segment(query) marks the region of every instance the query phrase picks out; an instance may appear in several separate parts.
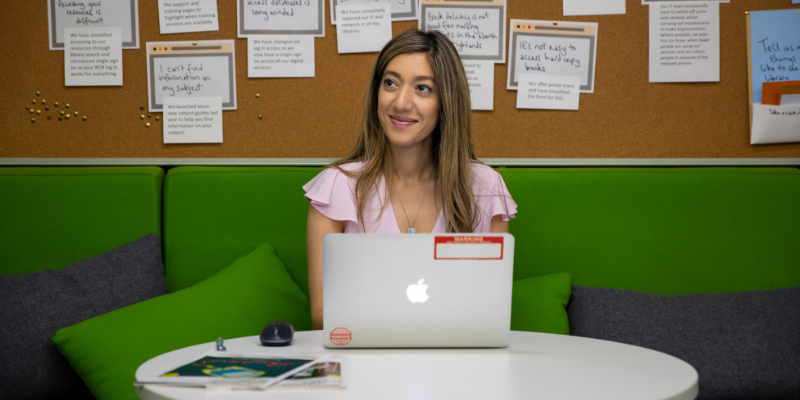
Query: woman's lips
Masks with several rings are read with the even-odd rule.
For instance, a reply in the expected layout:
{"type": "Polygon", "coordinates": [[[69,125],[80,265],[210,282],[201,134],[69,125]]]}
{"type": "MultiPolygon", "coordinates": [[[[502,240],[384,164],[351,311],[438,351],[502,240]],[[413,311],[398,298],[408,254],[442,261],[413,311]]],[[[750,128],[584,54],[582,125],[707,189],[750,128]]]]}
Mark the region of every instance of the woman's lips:
{"type": "Polygon", "coordinates": [[[398,116],[394,116],[390,115],[390,118],[395,125],[399,127],[408,127],[419,121],[410,118],[398,116]]]}

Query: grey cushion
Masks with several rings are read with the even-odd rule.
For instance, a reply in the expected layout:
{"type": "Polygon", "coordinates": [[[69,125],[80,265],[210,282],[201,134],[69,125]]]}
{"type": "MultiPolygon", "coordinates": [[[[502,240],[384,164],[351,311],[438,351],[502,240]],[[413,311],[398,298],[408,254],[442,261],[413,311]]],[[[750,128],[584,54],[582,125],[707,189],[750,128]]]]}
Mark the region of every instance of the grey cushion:
{"type": "Polygon", "coordinates": [[[573,286],[571,299],[567,309],[572,335],[615,341],[653,349],[680,358],[694,367],[699,375],[699,399],[800,399],[800,287],[772,290],[712,294],[703,293],[669,296],[625,290],[573,286]]]}
{"type": "Polygon", "coordinates": [[[43,270],[34,273],[0,276],[0,368],[0,397],[7,399],[61,398],[78,393],[88,394],[82,381],[51,341],[51,337],[60,329],[125,306],[168,293],[164,272],[158,236],[151,234],[140,239],[92,258],[85,259],[58,270],[43,270]]]}

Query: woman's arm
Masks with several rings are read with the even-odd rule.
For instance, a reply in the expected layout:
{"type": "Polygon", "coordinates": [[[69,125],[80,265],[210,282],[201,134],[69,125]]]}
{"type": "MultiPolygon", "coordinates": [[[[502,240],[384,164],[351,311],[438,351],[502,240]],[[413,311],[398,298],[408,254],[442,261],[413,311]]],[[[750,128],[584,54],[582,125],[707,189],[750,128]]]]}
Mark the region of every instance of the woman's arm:
{"type": "Polygon", "coordinates": [[[502,221],[502,215],[496,215],[492,217],[491,224],[491,233],[509,233],[509,221],[502,221]]]}
{"type": "Polygon", "coordinates": [[[309,208],[307,220],[307,242],[309,295],[311,306],[312,329],[318,330],[323,328],[323,239],[326,234],[331,233],[343,233],[345,228],[345,222],[332,220],[319,212],[316,208],[309,204],[309,208]]]}

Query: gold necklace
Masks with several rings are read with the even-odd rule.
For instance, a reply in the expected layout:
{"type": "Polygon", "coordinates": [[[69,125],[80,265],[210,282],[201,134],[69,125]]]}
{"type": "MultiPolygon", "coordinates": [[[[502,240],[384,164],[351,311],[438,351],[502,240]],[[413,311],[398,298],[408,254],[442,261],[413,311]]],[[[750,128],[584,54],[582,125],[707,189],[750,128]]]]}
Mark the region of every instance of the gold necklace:
{"type": "MultiPolygon", "coordinates": [[[[408,218],[407,212],[405,211],[401,196],[398,193],[398,199],[400,200],[403,211],[409,224],[409,228],[407,230],[407,234],[415,234],[416,230],[413,226],[413,224],[408,218]]],[[[418,217],[427,194],[427,190],[430,182],[431,177],[430,174],[428,179],[422,201],[419,208],[417,215],[415,217],[414,224],[418,217]]]]}

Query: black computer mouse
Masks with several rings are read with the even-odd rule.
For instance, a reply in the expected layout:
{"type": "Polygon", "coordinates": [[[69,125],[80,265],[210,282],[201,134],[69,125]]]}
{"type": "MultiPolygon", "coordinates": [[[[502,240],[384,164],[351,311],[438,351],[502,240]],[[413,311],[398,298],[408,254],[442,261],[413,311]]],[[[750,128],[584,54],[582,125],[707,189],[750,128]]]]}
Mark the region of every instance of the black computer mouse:
{"type": "Polygon", "coordinates": [[[283,321],[274,321],[266,325],[260,336],[261,343],[266,346],[286,346],[290,344],[293,338],[294,330],[292,325],[283,321]]]}

